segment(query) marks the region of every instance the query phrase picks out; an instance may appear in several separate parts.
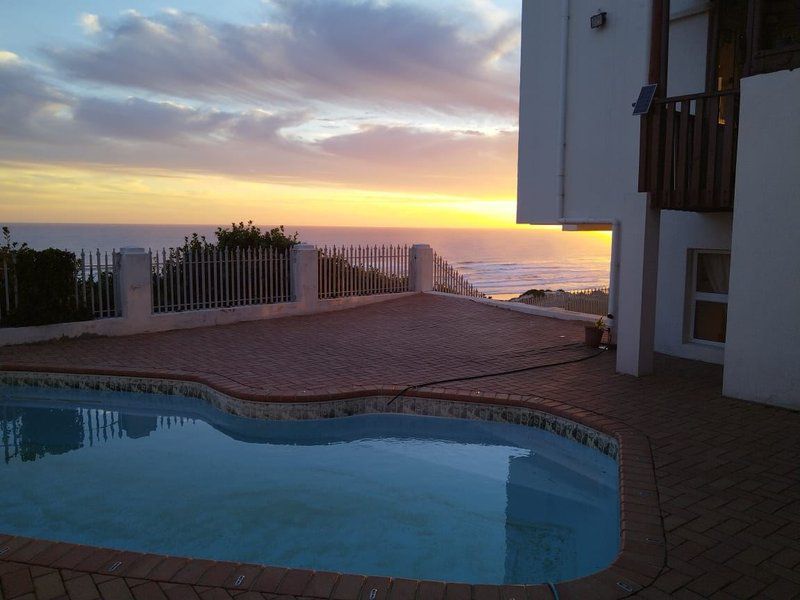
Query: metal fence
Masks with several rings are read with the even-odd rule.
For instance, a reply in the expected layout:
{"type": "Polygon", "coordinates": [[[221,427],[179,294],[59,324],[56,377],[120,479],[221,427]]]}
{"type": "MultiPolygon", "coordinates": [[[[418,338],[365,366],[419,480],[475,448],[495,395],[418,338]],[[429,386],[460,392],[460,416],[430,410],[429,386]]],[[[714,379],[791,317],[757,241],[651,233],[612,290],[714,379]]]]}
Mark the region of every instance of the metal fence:
{"type": "Polygon", "coordinates": [[[35,325],[114,317],[119,316],[114,287],[115,279],[115,252],[83,251],[77,256],[60,251],[58,268],[64,265],[65,260],[72,264],[66,271],[57,272],[56,276],[66,276],[68,280],[60,279],[61,286],[54,289],[48,289],[53,282],[47,279],[52,276],[52,263],[45,264],[47,260],[42,253],[35,254],[31,260],[18,259],[18,251],[6,252],[0,259],[0,327],[35,325]]]}
{"type": "Polygon", "coordinates": [[[102,253],[98,250],[87,253],[82,250],[80,256],[75,286],[76,299],[90,310],[94,318],[104,318],[115,317],[119,315],[114,289],[116,256],[116,251],[102,253]]]}
{"type": "Polygon", "coordinates": [[[342,297],[405,292],[409,290],[409,249],[408,245],[384,246],[375,246],[323,247],[318,249],[319,291],[319,299],[326,299],[342,297]]]}
{"type": "Polygon", "coordinates": [[[152,270],[153,313],[161,313],[187,311],[292,301],[290,277],[290,256],[288,251],[280,251],[272,248],[244,249],[205,249],[199,250],[173,249],[150,252],[152,270]]]}
{"type": "Polygon", "coordinates": [[[436,291],[472,297],[485,298],[487,295],[480,291],[467,280],[462,274],[439,255],[434,253],[433,271],[434,279],[434,290],[436,291]]]}
{"type": "Polygon", "coordinates": [[[560,308],[571,311],[604,316],[608,314],[609,292],[609,287],[601,287],[571,291],[544,291],[535,295],[523,296],[513,301],[535,306],[555,308],[560,308]]]}

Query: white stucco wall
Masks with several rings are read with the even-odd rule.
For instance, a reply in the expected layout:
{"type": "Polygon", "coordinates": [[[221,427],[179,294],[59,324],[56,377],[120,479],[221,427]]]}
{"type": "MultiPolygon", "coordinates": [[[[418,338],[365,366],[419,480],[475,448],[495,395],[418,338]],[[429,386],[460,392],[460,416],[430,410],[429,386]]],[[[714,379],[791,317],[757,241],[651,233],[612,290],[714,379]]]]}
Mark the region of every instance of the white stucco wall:
{"type": "Polygon", "coordinates": [[[798,232],[800,228],[800,69],[756,76],[742,80],[740,122],[732,244],[732,256],[724,379],[724,393],[733,397],[800,408],[800,261],[798,249],[798,232]]]}
{"type": "Polygon", "coordinates": [[[560,2],[522,2],[522,25],[519,127],[517,223],[557,224],[559,112],[560,84],[560,2]]]}
{"type": "MultiPolygon", "coordinates": [[[[650,0],[629,0],[611,3],[604,9],[608,11],[608,23],[603,29],[593,30],[589,27],[589,18],[599,7],[590,0],[571,0],[572,14],[570,33],[570,54],[568,80],[565,213],[567,219],[624,217],[630,208],[639,211],[639,202],[631,204],[627,196],[637,194],[640,119],[632,115],[632,105],[647,77],[649,48],[650,0]]],[[[646,205],[646,195],[640,195],[642,205],[646,205]]]]}
{"type": "Polygon", "coordinates": [[[619,272],[617,291],[616,329],[618,371],[635,374],[648,373],[651,364],[645,349],[652,348],[652,333],[647,332],[654,311],[643,309],[643,298],[654,294],[655,267],[649,283],[642,270],[657,259],[657,215],[648,209],[646,195],[637,193],[639,118],[633,116],[631,105],[647,78],[651,0],[614,0],[601,7],[591,0],[569,0],[570,14],[568,41],[564,201],[561,215],[559,199],[559,125],[561,112],[562,18],[564,1],[523,2],[523,20],[518,199],[518,221],[522,223],[553,224],[565,221],[578,223],[590,221],[618,222],[619,272]],[[607,11],[607,24],[601,29],[591,30],[589,20],[599,10],[607,11]],[[646,238],[655,232],[655,241],[646,238]],[[652,250],[643,252],[646,243],[652,250]]]}
{"type": "Polygon", "coordinates": [[[670,39],[668,69],[668,96],[677,96],[705,92],[707,42],[709,22],[708,6],[706,2],[686,2],[680,3],[674,2],[671,8],[674,16],[670,24],[670,39]],[[684,6],[674,6],[680,4],[684,6]]]}
{"type": "MultiPolygon", "coordinates": [[[[571,0],[568,56],[565,218],[607,218],[620,215],[626,208],[625,195],[637,190],[639,119],[631,115],[631,106],[646,78],[648,59],[650,0],[615,0],[601,7],[609,13],[606,26],[595,31],[589,27],[589,18],[601,8],[592,0],[571,0]]],[[[561,27],[562,1],[523,2],[523,13],[518,200],[518,223],[558,223],[558,174],[561,61],[561,27]]]]}
{"type": "Polygon", "coordinates": [[[672,211],[663,211],[661,218],[655,346],[658,352],[722,365],[724,357],[724,349],[718,346],[689,341],[686,315],[689,260],[689,254],[692,249],[731,250],[731,213],[708,214],[672,211]]]}
{"type": "MultiPolygon", "coordinates": [[[[559,214],[558,177],[561,58],[561,18],[564,2],[556,1],[523,3],[522,55],[518,200],[518,222],[539,224],[596,221],[618,222],[619,276],[616,286],[617,369],[634,375],[650,372],[651,352],[654,345],[656,280],[659,245],[659,214],[649,209],[646,195],[638,193],[638,177],[640,118],[633,116],[631,105],[648,76],[651,0],[611,0],[601,6],[591,0],[570,0],[570,14],[567,71],[565,176],[563,214],[559,214]],[[607,11],[607,26],[592,31],[588,19],[599,10],[607,11]]],[[[676,0],[673,12],[675,18],[671,54],[675,87],[681,91],[702,91],[705,78],[704,60],[707,31],[707,2],[699,0],[676,0]]]]}

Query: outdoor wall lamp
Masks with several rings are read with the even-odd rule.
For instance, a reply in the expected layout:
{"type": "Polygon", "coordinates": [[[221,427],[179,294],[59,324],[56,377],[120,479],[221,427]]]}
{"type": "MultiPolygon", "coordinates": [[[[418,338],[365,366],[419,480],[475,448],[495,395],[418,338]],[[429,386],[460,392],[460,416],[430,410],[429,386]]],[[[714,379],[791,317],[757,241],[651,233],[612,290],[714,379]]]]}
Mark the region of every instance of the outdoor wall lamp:
{"type": "Polygon", "coordinates": [[[602,28],[606,23],[607,12],[599,12],[598,13],[590,17],[590,25],[592,29],[597,29],[602,28]]]}

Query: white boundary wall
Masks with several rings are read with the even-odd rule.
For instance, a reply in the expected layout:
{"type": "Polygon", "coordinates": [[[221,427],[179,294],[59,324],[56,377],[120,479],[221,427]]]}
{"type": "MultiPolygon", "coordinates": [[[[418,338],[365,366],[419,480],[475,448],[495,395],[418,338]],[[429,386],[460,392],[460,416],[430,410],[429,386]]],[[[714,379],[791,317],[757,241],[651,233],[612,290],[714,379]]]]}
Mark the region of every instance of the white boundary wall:
{"type": "Polygon", "coordinates": [[[293,300],[289,302],[156,314],[152,312],[151,264],[149,254],[140,248],[123,248],[118,255],[118,282],[116,291],[121,317],[37,326],[0,329],[0,346],[39,342],[62,338],[72,338],[86,335],[101,336],[117,336],[229,324],[239,322],[321,313],[357,307],[428,291],[432,288],[433,253],[429,245],[423,244],[412,245],[409,253],[412,269],[408,292],[347,297],[321,300],[318,296],[318,255],[316,247],[300,243],[291,250],[293,300]]]}
{"type": "Polygon", "coordinates": [[[594,325],[598,319],[598,315],[577,312],[555,307],[544,307],[534,306],[518,302],[514,302],[475,297],[461,296],[440,292],[431,291],[430,294],[449,298],[455,298],[487,305],[502,309],[531,315],[579,322],[589,325],[594,325]]]}

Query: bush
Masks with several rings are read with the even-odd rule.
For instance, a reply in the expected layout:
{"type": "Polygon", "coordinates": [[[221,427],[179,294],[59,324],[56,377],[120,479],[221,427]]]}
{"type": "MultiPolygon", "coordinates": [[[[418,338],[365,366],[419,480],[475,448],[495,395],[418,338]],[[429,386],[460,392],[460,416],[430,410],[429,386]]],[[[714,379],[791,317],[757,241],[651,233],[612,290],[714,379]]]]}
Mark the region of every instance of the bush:
{"type": "Polygon", "coordinates": [[[532,297],[537,298],[544,297],[549,290],[539,289],[530,289],[523,293],[520,297],[532,297]]]}
{"type": "MultiPolygon", "coordinates": [[[[74,253],[52,248],[39,251],[31,249],[24,245],[18,249],[3,248],[3,256],[8,267],[9,298],[12,306],[3,316],[3,326],[14,326],[41,325],[64,322],[87,320],[92,318],[91,310],[76,300],[76,275],[79,268],[79,262],[74,253]]],[[[5,277],[2,285],[6,286],[5,277]]]]}
{"type": "MultiPolygon", "coordinates": [[[[272,250],[283,256],[298,242],[298,234],[286,235],[283,225],[264,232],[251,221],[231,224],[230,228],[220,227],[215,231],[216,243],[211,243],[205,237],[195,233],[185,237],[183,246],[170,249],[164,253],[158,269],[154,270],[152,278],[155,306],[173,306],[172,310],[187,310],[187,298],[194,298],[188,304],[195,307],[229,306],[252,302],[257,290],[239,288],[239,277],[246,279],[253,275],[253,257],[266,250],[272,250]],[[216,251],[222,252],[220,259],[231,262],[227,266],[218,270],[215,264],[203,258],[203,253],[212,253],[216,251]]],[[[269,294],[265,287],[256,287],[260,298],[268,297],[267,302],[276,301],[275,297],[286,295],[273,288],[273,280],[269,285],[269,294]]]]}
{"type": "Polygon", "coordinates": [[[215,233],[217,243],[209,243],[205,237],[194,233],[184,238],[184,245],[180,251],[211,250],[217,249],[222,250],[241,250],[267,248],[273,248],[279,251],[287,251],[293,246],[299,243],[297,231],[292,236],[286,235],[283,225],[262,233],[261,229],[250,220],[245,224],[242,220],[238,223],[232,223],[230,228],[218,227],[215,233]]]}

